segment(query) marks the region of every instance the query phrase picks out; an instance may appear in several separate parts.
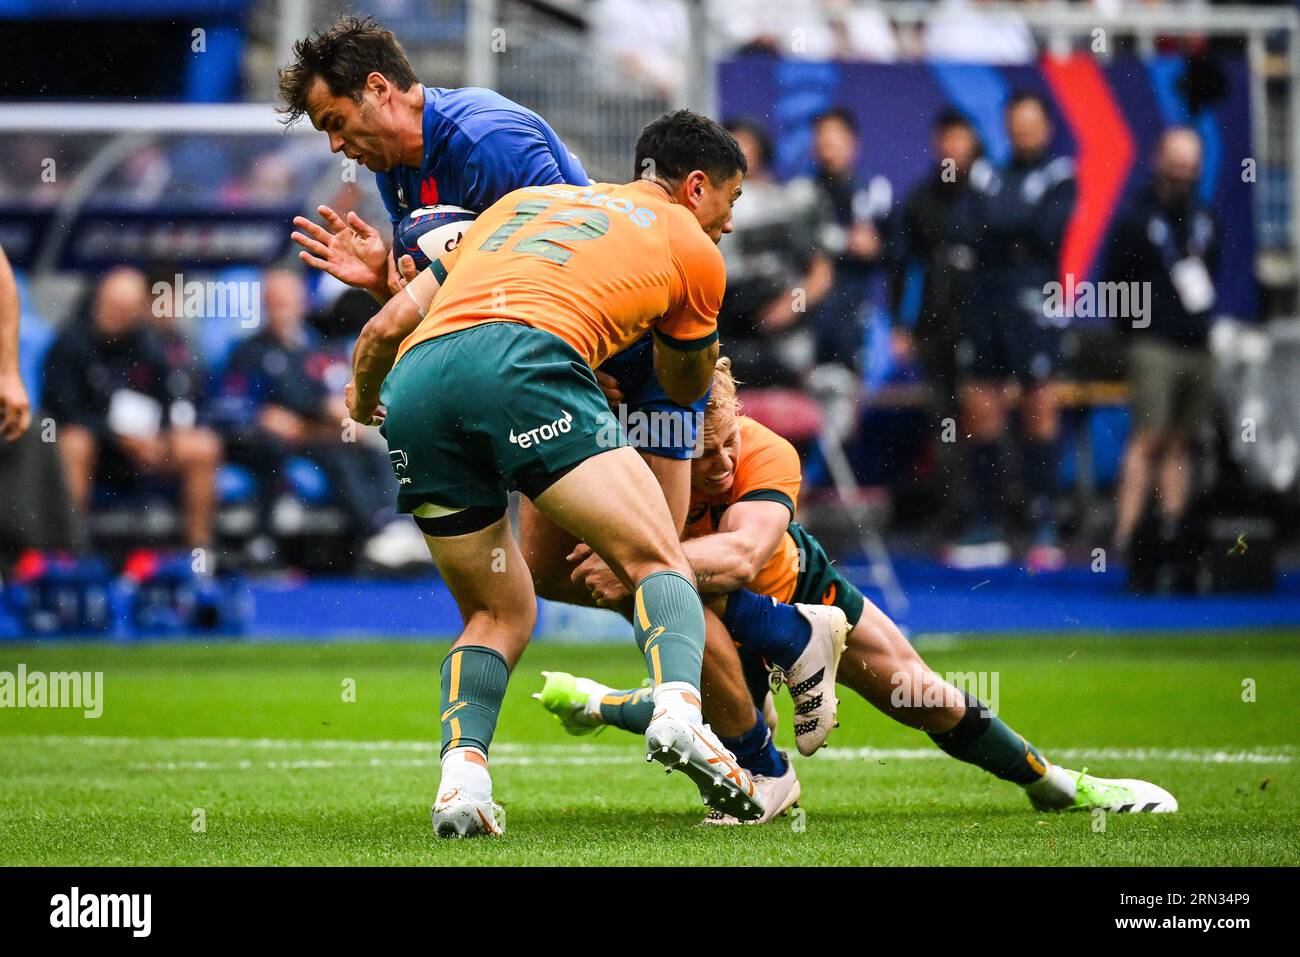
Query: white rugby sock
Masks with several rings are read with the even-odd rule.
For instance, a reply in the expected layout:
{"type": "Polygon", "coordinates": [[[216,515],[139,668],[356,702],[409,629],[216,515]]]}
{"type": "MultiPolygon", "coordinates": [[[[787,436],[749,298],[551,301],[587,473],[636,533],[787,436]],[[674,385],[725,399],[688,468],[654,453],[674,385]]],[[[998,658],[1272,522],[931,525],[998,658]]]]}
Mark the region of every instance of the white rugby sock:
{"type": "Polygon", "coordinates": [[[701,723],[702,717],[699,702],[701,698],[699,689],[688,682],[679,681],[663,683],[655,686],[652,697],[656,710],[662,709],[671,715],[691,723],[701,723]]]}
{"type": "Polygon", "coordinates": [[[1031,796],[1053,807],[1065,807],[1072,803],[1077,793],[1076,778],[1074,774],[1056,765],[1048,763],[1047,772],[1041,779],[1024,786],[1025,791],[1031,796]]]}
{"type": "Polygon", "coordinates": [[[438,790],[439,797],[454,789],[458,788],[475,800],[481,802],[491,801],[492,787],[490,775],[487,767],[470,758],[470,753],[485,760],[487,758],[476,748],[464,747],[449,750],[441,761],[442,775],[438,790]]]}
{"type": "Polygon", "coordinates": [[[601,705],[602,699],[613,691],[610,687],[602,685],[589,679],[579,678],[578,682],[579,690],[587,694],[583,707],[583,711],[588,720],[593,724],[603,724],[603,717],[601,711],[601,705]]]}

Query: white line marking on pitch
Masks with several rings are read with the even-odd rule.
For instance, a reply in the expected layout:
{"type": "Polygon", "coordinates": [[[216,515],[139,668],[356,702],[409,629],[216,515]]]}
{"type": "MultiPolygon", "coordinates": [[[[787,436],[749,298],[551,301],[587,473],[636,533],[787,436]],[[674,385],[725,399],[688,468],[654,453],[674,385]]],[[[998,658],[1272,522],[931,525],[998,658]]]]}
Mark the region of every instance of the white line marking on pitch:
{"type": "MultiPolygon", "coordinates": [[[[241,770],[254,769],[303,770],[348,767],[427,767],[437,765],[438,744],[431,741],[395,740],[358,741],[350,740],[196,737],[50,736],[10,736],[8,740],[24,740],[54,747],[58,746],[184,749],[333,752],[405,752],[428,757],[371,757],[360,761],[318,758],[255,760],[244,758],[222,761],[197,760],[134,762],[129,766],[136,770],[241,770]]],[[[1296,748],[1286,746],[1259,749],[1121,748],[1087,748],[1048,749],[1048,755],[1062,761],[1162,762],[1204,764],[1290,764],[1296,760],[1296,748]]],[[[525,766],[587,766],[618,765],[639,762],[641,755],[631,748],[624,750],[579,743],[528,744],[502,741],[492,746],[493,764],[525,766]]],[[[861,748],[827,747],[818,753],[817,760],[887,763],[893,761],[944,760],[947,756],[936,748],[861,748]]]]}

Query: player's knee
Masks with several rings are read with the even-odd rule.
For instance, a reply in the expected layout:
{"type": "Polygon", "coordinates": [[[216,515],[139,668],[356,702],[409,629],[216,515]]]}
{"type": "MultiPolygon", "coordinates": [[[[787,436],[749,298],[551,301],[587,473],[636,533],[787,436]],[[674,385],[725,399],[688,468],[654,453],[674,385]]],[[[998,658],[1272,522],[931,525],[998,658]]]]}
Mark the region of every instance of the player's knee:
{"type": "Polygon", "coordinates": [[[97,443],[93,433],[85,428],[73,425],[65,425],[60,427],[57,434],[59,448],[66,460],[75,461],[89,461],[95,454],[97,450],[97,443]]]}
{"type": "Polygon", "coordinates": [[[1153,463],[1162,451],[1164,444],[1164,438],[1161,434],[1151,431],[1143,431],[1136,433],[1129,441],[1129,454],[1148,464],[1153,463]]]}
{"type": "Polygon", "coordinates": [[[172,449],[177,465],[182,468],[212,468],[220,463],[222,452],[220,439],[215,432],[204,428],[179,429],[174,432],[172,439],[172,449]]]}
{"type": "Polygon", "coordinates": [[[976,438],[985,439],[998,437],[1005,426],[1005,411],[999,402],[981,390],[968,395],[964,407],[964,414],[969,429],[976,438]]]}
{"type": "Polygon", "coordinates": [[[536,605],[534,601],[505,600],[489,608],[479,609],[469,613],[466,618],[463,634],[474,643],[497,649],[511,662],[516,660],[531,636],[536,623],[536,605]]]}

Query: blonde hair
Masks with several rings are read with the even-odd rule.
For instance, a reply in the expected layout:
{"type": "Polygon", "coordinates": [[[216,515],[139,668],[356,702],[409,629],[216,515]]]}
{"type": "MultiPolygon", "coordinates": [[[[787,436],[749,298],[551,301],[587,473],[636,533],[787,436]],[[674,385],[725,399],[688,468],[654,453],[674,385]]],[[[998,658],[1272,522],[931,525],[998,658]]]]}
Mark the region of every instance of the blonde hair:
{"type": "Polygon", "coordinates": [[[710,397],[704,414],[704,427],[710,429],[725,428],[740,412],[740,404],[737,394],[737,381],[732,374],[730,357],[722,356],[716,361],[710,397]]]}

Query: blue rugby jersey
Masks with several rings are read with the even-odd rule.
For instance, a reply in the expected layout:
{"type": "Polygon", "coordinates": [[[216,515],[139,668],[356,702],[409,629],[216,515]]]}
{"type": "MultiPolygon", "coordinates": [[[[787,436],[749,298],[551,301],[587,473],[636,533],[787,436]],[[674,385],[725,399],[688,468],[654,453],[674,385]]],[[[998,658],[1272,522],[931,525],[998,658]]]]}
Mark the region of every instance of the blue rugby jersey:
{"type": "Polygon", "coordinates": [[[392,222],[396,224],[415,208],[439,204],[455,205],[480,213],[508,192],[524,187],[560,183],[587,185],[590,181],[582,165],[541,116],[490,90],[479,88],[424,88],[423,132],[424,158],[420,167],[401,166],[376,174],[378,188],[392,222]]]}

